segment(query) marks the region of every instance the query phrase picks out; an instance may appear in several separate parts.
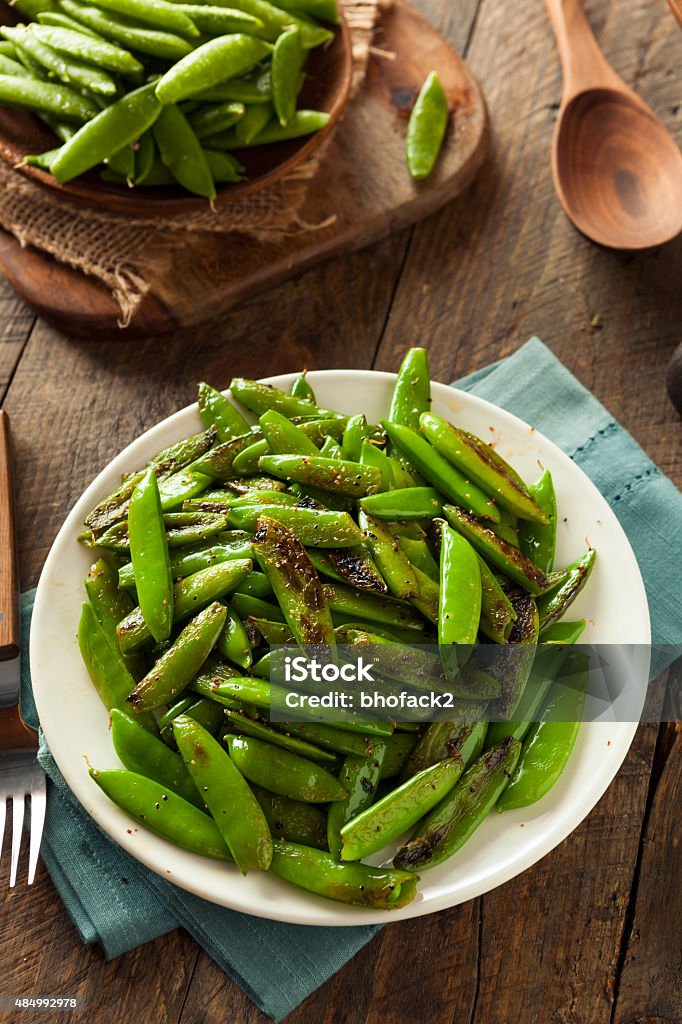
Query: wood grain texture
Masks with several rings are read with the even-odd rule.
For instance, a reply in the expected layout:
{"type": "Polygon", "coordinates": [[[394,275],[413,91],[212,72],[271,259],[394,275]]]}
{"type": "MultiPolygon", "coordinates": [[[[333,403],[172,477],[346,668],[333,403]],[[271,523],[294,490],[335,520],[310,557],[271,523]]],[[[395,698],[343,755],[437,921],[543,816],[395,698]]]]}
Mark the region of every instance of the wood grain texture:
{"type": "MultiPolygon", "coordinates": [[[[637,257],[622,257],[591,246],[569,226],[552,191],[548,148],[562,85],[551,33],[538,0],[501,5],[491,0],[420,0],[419,6],[465,55],[487,91],[494,129],[494,152],[473,189],[431,219],[362,252],[344,256],[239,307],[205,329],[181,332],[158,345],[73,342],[41,324],[32,332],[7,395],[17,455],[23,585],[32,585],[67,509],[100,468],[138,432],[192,399],[198,376],[223,385],[234,371],[258,376],[308,365],[395,368],[409,344],[427,344],[435,379],[447,380],[507,354],[536,332],[624,424],[677,485],[682,484],[681,426],[665,395],[662,370],[680,339],[682,244],[637,257]]],[[[509,885],[449,912],[387,927],[349,964],[289,1016],[287,1024],[632,1024],[682,1024],[682,970],[672,924],[679,917],[679,785],[682,751],[668,728],[641,727],[623,768],[599,804],[567,842],[509,885]]],[[[267,1019],[184,933],[174,933],[107,965],[98,949],[84,949],[43,870],[33,891],[6,891],[8,867],[0,865],[0,988],[22,994],[74,991],[88,998],[87,1023],[266,1024],[267,1019]]],[[[613,67],[647,100],[681,141],[682,121],[677,74],[682,38],[666,5],[643,0],[592,0],[585,7],[613,67]]],[[[25,1014],[20,1024],[44,1024],[44,1016],[25,1014]]]]}
{"type": "MultiPolygon", "coordinates": [[[[0,661],[14,658],[19,654],[20,640],[19,605],[18,599],[19,587],[18,566],[15,534],[13,464],[10,434],[9,417],[6,412],[0,409],[0,564],[2,568],[0,575],[0,661]]],[[[7,701],[9,694],[3,695],[7,701]]]]}

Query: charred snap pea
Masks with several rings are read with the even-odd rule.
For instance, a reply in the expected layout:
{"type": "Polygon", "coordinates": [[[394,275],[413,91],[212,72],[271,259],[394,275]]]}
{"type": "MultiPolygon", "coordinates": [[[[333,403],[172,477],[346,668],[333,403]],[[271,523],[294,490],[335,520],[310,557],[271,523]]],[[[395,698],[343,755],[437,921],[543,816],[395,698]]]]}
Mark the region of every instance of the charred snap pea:
{"type": "Polygon", "coordinates": [[[499,455],[496,460],[490,453],[491,448],[475,436],[453,426],[443,419],[430,413],[424,413],[420,420],[420,426],[427,438],[442,455],[470,479],[476,483],[499,504],[520,517],[542,523],[547,523],[547,515],[539,506],[525,486],[519,483],[517,478],[501,468],[499,455]]]}
{"type": "Polygon", "coordinates": [[[250,781],[280,795],[310,803],[324,803],[345,798],[346,790],[336,778],[318,764],[252,737],[227,736],[227,742],[230,756],[242,774],[250,781]]]}
{"type": "Polygon", "coordinates": [[[375,798],[386,749],[385,743],[378,741],[370,746],[369,752],[362,756],[350,755],[345,758],[339,778],[348,795],[343,800],[334,802],[330,807],[327,818],[327,842],[330,853],[339,861],[341,850],[341,829],[346,823],[368,807],[375,798]]]}
{"type": "Polygon", "coordinates": [[[415,610],[395,600],[377,597],[365,591],[354,590],[341,584],[325,583],[323,587],[325,597],[332,611],[349,619],[354,618],[391,626],[396,626],[416,631],[418,635],[423,631],[422,620],[415,610]]]}
{"type": "Polygon", "coordinates": [[[336,764],[336,756],[301,739],[277,730],[258,720],[239,713],[227,710],[225,715],[229,724],[235,732],[267,742],[305,758],[325,764],[336,764]]]}
{"type": "Polygon", "coordinates": [[[232,509],[228,514],[228,520],[233,526],[256,532],[260,518],[264,515],[276,520],[283,526],[294,532],[301,542],[307,546],[339,548],[354,547],[364,542],[364,536],[349,514],[345,512],[312,509],[298,506],[290,507],[275,505],[261,505],[254,504],[232,509]]]}
{"type": "Polygon", "coordinates": [[[557,587],[552,589],[538,599],[538,611],[540,618],[540,626],[543,630],[562,617],[584,587],[592,571],[596,558],[596,549],[589,549],[580,559],[567,568],[565,580],[557,587]]]}
{"type": "Polygon", "coordinates": [[[277,388],[253,380],[242,378],[233,378],[230,387],[233,397],[243,406],[259,416],[271,409],[275,409],[289,418],[300,416],[336,417],[339,415],[320,408],[308,397],[299,397],[289,394],[277,388]]]}
{"type": "Polygon", "coordinates": [[[110,799],[146,828],[181,847],[201,855],[220,860],[232,860],[231,855],[213,819],[175,793],[171,788],[134,772],[126,770],[113,770],[99,771],[91,768],[90,776],[110,799]]]}
{"type": "Polygon", "coordinates": [[[486,702],[458,701],[451,720],[430,723],[419,738],[403,770],[402,777],[407,780],[417,773],[448,758],[460,757],[466,765],[476,758],[471,757],[472,749],[477,743],[469,744],[470,738],[483,722],[487,727],[486,712],[486,702]]]}
{"type": "Polygon", "coordinates": [[[521,748],[520,742],[510,737],[483,754],[462,776],[458,783],[421,823],[414,835],[396,854],[394,863],[397,867],[410,871],[435,866],[452,856],[469,838],[494,806],[508,782],[518,760],[521,748]]]}
{"type": "Polygon", "coordinates": [[[538,614],[535,602],[528,594],[522,594],[512,600],[517,617],[509,637],[509,643],[496,654],[494,671],[502,692],[493,705],[496,715],[503,720],[508,720],[514,715],[527,683],[532,666],[538,640],[538,614]]]}
{"type": "Polygon", "coordinates": [[[536,521],[522,521],[519,527],[519,542],[522,552],[547,574],[553,570],[556,541],[556,500],[551,473],[546,469],[540,478],[528,488],[530,494],[547,518],[547,522],[543,524],[536,521]]]}
{"type": "Polygon", "coordinates": [[[201,382],[198,388],[198,408],[202,421],[206,427],[215,426],[220,442],[225,442],[234,437],[246,434],[251,427],[234,405],[220,392],[207,383],[201,382]]]}
{"type": "MultiPolygon", "coordinates": [[[[360,449],[359,460],[361,464],[377,467],[380,471],[382,479],[382,491],[392,490],[395,486],[395,473],[394,464],[390,458],[386,455],[385,451],[376,444],[363,438],[360,449]]],[[[328,448],[326,452],[323,447],[321,454],[331,457],[341,457],[343,455],[328,448]]]]}
{"type": "Polygon", "coordinates": [[[438,583],[440,578],[438,565],[433,557],[426,541],[407,537],[398,537],[397,542],[400,550],[412,564],[418,568],[435,582],[438,583]]]}
{"type": "Polygon", "coordinates": [[[341,459],[356,462],[360,461],[361,454],[363,443],[373,432],[364,414],[357,414],[349,418],[346,424],[343,435],[341,449],[341,459]]]}
{"type": "Polygon", "coordinates": [[[186,767],[209,810],[233,858],[244,875],[253,868],[267,870],[272,859],[273,845],[268,824],[258,802],[234,761],[217,741],[194,720],[182,716],[174,720],[173,729],[177,745],[186,767]]]}
{"type": "Polygon", "coordinates": [[[175,793],[196,806],[203,810],[204,803],[180,757],[175,753],[160,739],[146,731],[136,718],[118,709],[112,709],[111,714],[112,727],[111,731],[113,746],[125,768],[169,788],[175,793]]]}
{"type": "Polygon", "coordinates": [[[452,758],[432,766],[419,773],[348,822],[341,830],[341,859],[345,861],[359,860],[378,851],[414,825],[449,793],[463,771],[463,763],[460,758],[452,758]]]}
{"type": "Polygon", "coordinates": [[[415,595],[418,589],[416,573],[409,560],[400,549],[389,528],[382,521],[361,508],[358,513],[358,522],[363,531],[372,554],[391,592],[396,598],[407,599],[415,595]]]}
{"type": "MultiPolygon", "coordinates": [[[[212,542],[185,551],[184,547],[170,554],[171,577],[176,580],[190,576],[208,567],[224,562],[254,558],[252,539],[249,534],[243,533],[233,539],[221,540],[219,536],[212,542]]],[[[132,563],[127,563],[118,570],[118,587],[127,588],[135,586],[135,577],[132,563]]]]}
{"type": "Polygon", "coordinates": [[[174,595],[165,525],[162,514],[156,474],[150,469],[136,487],[132,495],[128,515],[128,529],[131,558],[143,623],[158,644],[170,637],[174,614],[174,595]]]}
{"type": "Polygon", "coordinates": [[[225,625],[218,639],[218,649],[224,658],[243,669],[249,669],[253,662],[253,658],[251,646],[246,628],[233,609],[227,604],[227,613],[225,625]]]}
{"type": "Polygon", "coordinates": [[[153,710],[167,703],[183,690],[201,667],[216,643],[225,622],[226,610],[221,604],[215,602],[191,620],[178,637],[147,674],[137,685],[128,698],[127,703],[136,711],[153,710]]]}
{"type": "Polygon", "coordinates": [[[308,485],[352,497],[360,497],[377,492],[381,486],[381,473],[374,467],[344,460],[336,460],[326,459],[321,456],[274,455],[262,457],[259,461],[259,468],[263,471],[284,480],[308,485]]]}
{"type": "Polygon", "coordinates": [[[270,451],[275,454],[294,454],[318,456],[319,452],[312,440],[303,431],[275,409],[272,409],[263,414],[259,419],[259,423],[270,451]]]}
{"type": "Polygon", "coordinates": [[[538,646],[526,686],[515,710],[515,721],[494,721],[490,723],[485,745],[489,748],[496,745],[509,736],[522,741],[537,717],[539,710],[544,704],[550,689],[567,655],[566,651],[561,648],[555,650],[547,646],[538,646]]]}
{"type": "Polygon", "coordinates": [[[226,80],[237,77],[252,68],[270,52],[270,46],[263,41],[243,34],[234,34],[210,40],[188,54],[166,72],[156,86],[156,94],[163,104],[173,104],[226,80]]]}
{"type": "Polygon", "coordinates": [[[252,790],[263,811],[274,840],[282,840],[322,850],[327,850],[326,830],[326,814],[316,805],[293,800],[268,791],[258,786],[252,785],[252,790]]]}
{"type": "Polygon", "coordinates": [[[386,593],[387,587],[376,565],[364,547],[357,546],[350,548],[308,549],[308,554],[313,565],[318,572],[336,581],[375,593],[386,593]]]}
{"type": "Polygon", "coordinates": [[[407,873],[371,867],[355,863],[339,863],[332,856],[321,851],[292,843],[277,842],[270,870],[279,877],[301,888],[327,898],[350,904],[378,909],[398,909],[412,901],[416,893],[416,878],[407,873]]]}
{"type": "Polygon", "coordinates": [[[455,675],[459,669],[457,645],[473,645],[476,641],[480,619],[482,590],[479,563],[476,553],[467,540],[443,522],[442,527],[441,560],[441,584],[438,618],[438,639],[442,663],[447,674],[455,675]]]}
{"type": "MultiPolygon", "coordinates": [[[[116,572],[103,559],[99,559],[91,567],[85,582],[85,589],[96,616],[109,638],[116,641],[116,626],[133,608],[132,598],[117,586],[116,572]]],[[[135,680],[140,679],[146,670],[144,657],[136,654],[123,657],[126,666],[135,680]]]]}
{"type": "Polygon", "coordinates": [[[406,139],[406,162],[411,177],[416,180],[423,180],[431,174],[439,155],[447,127],[449,114],[448,101],[436,71],[432,71],[425,80],[412,110],[408,124],[406,139]]]}
{"type": "Polygon", "coordinates": [[[488,518],[495,522],[499,521],[499,513],[490,497],[452,465],[424,438],[410,428],[387,421],[381,421],[392,443],[398,447],[416,467],[421,474],[443,495],[474,514],[488,518]]]}
{"type": "Polygon", "coordinates": [[[509,598],[502,588],[497,578],[483,558],[478,557],[482,591],[481,604],[481,619],[479,625],[480,632],[489,639],[499,643],[506,643],[516,618],[516,613],[509,598]]]}
{"type": "Polygon", "coordinates": [[[297,376],[292,385],[290,391],[290,395],[308,400],[314,403],[316,402],[314,391],[307,377],[307,373],[305,370],[297,376]]]}
{"type": "Polygon", "coordinates": [[[414,487],[393,490],[371,495],[360,500],[360,507],[375,517],[387,520],[419,520],[430,519],[440,515],[442,511],[442,503],[438,493],[434,488],[424,487],[414,487]]]}
{"type": "Polygon", "coordinates": [[[586,627],[586,620],[582,619],[575,621],[555,622],[540,631],[539,641],[546,644],[576,644],[586,627]]]}
{"type": "Polygon", "coordinates": [[[430,411],[430,377],[427,351],[423,348],[413,347],[408,351],[403,360],[395,384],[388,418],[391,422],[405,426],[415,431],[419,430],[421,414],[430,411]]]}

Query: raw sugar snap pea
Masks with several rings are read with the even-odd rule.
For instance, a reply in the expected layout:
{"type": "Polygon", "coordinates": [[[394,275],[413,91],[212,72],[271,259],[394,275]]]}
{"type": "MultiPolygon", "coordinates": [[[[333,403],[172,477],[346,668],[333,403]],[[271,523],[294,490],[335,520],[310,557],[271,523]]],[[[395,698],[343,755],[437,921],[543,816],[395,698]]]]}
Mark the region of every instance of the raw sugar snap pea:
{"type": "Polygon", "coordinates": [[[223,104],[205,106],[189,116],[189,123],[196,137],[202,140],[233,125],[243,117],[246,109],[242,103],[230,102],[223,104]]]}
{"type": "Polygon", "coordinates": [[[273,103],[280,125],[285,127],[290,124],[296,112],[296,103],[301,80],[301,72],[305,58],[301,32],[298,27],[292,27],[280,35],[275,44],[272,54],[272,81],[273,103]]]}
{"type": "Polygon", "coordinates": [[[232,403],[219,391],[203,381],[198,388],[198,408],[202,421],[206,427],[214,425],[220,442],[225,442],[233,438],[247,433],[250,429],[250,425],[232,403]]]}
{"type": "Polygon", "coordinates": [[[135,74],[143,71],[143,65],[131,53],[104,40],[99,40],[83,31],[72,29],[77,23],[70,22],[71,28],[47,24],[33,25],[31,30],[38,40],[55,50],[108,70],[125,74],[135,74]]]}
{"type": "Polygon", "coordinates": [[[50,26],[68,29],[97,40],[102,41],[101,37],[81,23],[58,10],[45,10],[37,14],[36,19],[40,25],[50,26]]]}
{"type": "MultiPolygon", "coordinates": [[[[0,75],[5,76],[24,78],[31,78],[31,73],[21,64],[0,51],[0,75]]],[[[45,164],[49,169],[49,161],[45,164]]]]}
{"type": "Polygon", "coordinates": [[[547,519],[545,524],[534,521],[522,521],[519,525],[519,543],[523,553],[546,573],[553,571],[556,542],[557,516],[556,499],[550,470],[545,470],[539,479],[529,487],[529,492],[547,519]]]}
{"type": "Polygon", "coordinates": [[[163,104],[173,104],[226,80],[237,77],[252,68],[270,52],[270,46],[262,40],[238,33],[210,40],[182,58],[166,72],[156,86],[156,94],[163,104]]]}
{"type": "Polygon", "coordinates": [[[97,116],[98,108],[93,102],[74,89],[66,85],[41,81],[28,77],[16,77],[0,73],[0,103],[29,109],[38,112],[47,112],[65,120],[84,121],[97,116]]]}
{"type": "Polygon", "coordinates": [[[411,177],[418,181],[427,178],[433,171],[441,149],[447,127],[449,115],[448,101],[436,71],[432,71],[425,80],[411,113],[407,128],[406,143],[406,162],[411,177]]]}
{"type": "Polygon", "coordinates": [[[141,184],[147,179],[154,165],[157,156],[156,149],[151,131],[147,131],[142,135],[138,141],[135,155],[133,180],[135,184],[141,184]]]}
{"type": "Polygon", "coordinates": [[[189,17],[200,32],[210,36],[239,33],[259,35],[264,27],[262,21],[245,12],[238,11],[232,8],[218,5],[173,3],[173,7],[189,17]]]}
{"type": "Polygon", "coordinates": [[[172,32],[138,26],[134,22],[116,15],[111,11],[104,12],[95,6],[86,6],[71,0],[60,0],[60,8],[68,15],[107,40],[119,44],[124,47],[154,57],[177,61],[192,51],[192,46],[187,40],[172,32]]]}
{"type": "Polygon", "coordinates": [[[13,41],[18,48],[24,51],[47,71],[48,75],[75,87],[105,96],[113,96],[116,92],[116,84],[109,74],[72,56],[66,57],[42,42],[33,27],[20,26],[14,29],[2,28],[3,35],[13,41]]]}
{"type": "Polygon", "coordinates": [[[111,714],[112,727],[111,732],[113,746],[125,768],[169,788],[175,793],[203,811],[204,803],[193,781],[179,756],[175,753],[160,739],[146,731],[133,716],[118,709],[112,709],[111,714]]]}
{"type": "Polygon", "coordinates": [[[234,761],[219,743],[204,729],[192,719],[181,716],[173,721],[174,736],[185,765],[208,808],[236,864],[244,876],[251,869],[267,870],[272,859],[273,843],[269,828],[261,807],[234,761]]]}
{"type": "Polygon", "coordinates": [[[424,348],[413,347],[406,353],[397,376],[388,417],[391,422],[403,425],[415,431],[419,430],[421,414],[430,411],[430,377],[428,355],[424,348]]]}
{"type": "Polygon", "coordinates": [[[303,803],[273,793],[252,784],[252,789],[263,811],[274,839],[287,841],[323,850],[327,850],[326,831],[326,815],[317,805],[303,803]]]}
{"type": "Polygon", "coordinates": [[[346,861],[360,860],[380,850],[414,825],[449,793],[462,773],[464,767],[461,758],[452,758],[440,762],[419,773],[350,820],[341,828],[341,860],[346,861]]]}
{"type": "Polygon", "coordinates": [[[397,909],[410,903],[416,894],[416,877],[403,872],[372,867],[356,863],[341,863],[322,851],[291,843],[281,841],[276,843],[271,869],[277,876],[299,887],[324,897],[349,904],[386,910],[397,909]]]}
{"type": "Polygon", "coordinates": [[[232,79],[196,93],[191,96],[192,100],[213,103],[220,103],[233,101],[242,103],[248,106],[255,105],[265,105],[271,103],[271,91],[269,78],[263,75],[254,81],[242,78],[232,79]]]}
{"type": "Polygon", "coordinates": [[[381,486],[381,473],[373,467],[350,461],[326,459],[320,455],[308,456],[286,455],[270,455],[259,458],[259,469],[286,481],[304,484],[350,497],[360,497],[377,492],[381,486]]]}
{"type": "Polygon", "coordinates": [[[203,149],[190,123],[176,105],[166,105],[161,110],[153,125],[153,133],[162,161],[179,184],[191,192],[211,200],[215,199],[216,192],[212,174],[203,149]]]}
{"type": "Polygon", "coordinates": [[[277,6],[283,10],[295,13],[308,15],[334,24],[338,24],[340,19],[336,0],[280,0],[277,6]]]}
{"type": "Polygon", "coordinates": [[[227,736],[227,743],[230,756],[243,775],[250,781],[280,795],[308,803],[324,803],[345,798],[346,790],[338,780],[320,765],[280,748],[252,737],[227,736]]]}
{"type": "Polygon", "coordinates": [[[156,120],[161,110],[161,106],[155,96],[153,82],[131,92],[96,115],[88,114],[92,118],[62,147],[58,157],[51,163],[51,173],[61,182],[67,182],[99,163],[142,135],[156,120]]]}
{"type": "Polygon", "coordinates": [[[499,514],[492,501],[480,488],[466,478],[431,446],[428,441],[410,428],[387,421],[381,421],[391,442],[397,446],[417,468],[420,473],[446,498],[469,510],[474,514],[488,518],[495,522],[499,521],[499,514]]]}
{"type": "Polygon", "coordinates": [[[341,860],[341,829],[346,823],[368,807],[375,798],[380,779],[381,769],[386,751],[386,745],[381,740],[371,744],[368,752],[364,756],[348,755],[345,759],[338,779],[347,790],[347,795],[343,800],[332,803],[328,811],[326,827],[327,835],[327,844],[330,852],[337,860],[341,860]]]}
{"type": "Polygon", "coordinates": [[[131,559],[143,623],[157,643],[169,638],[173,622],[174,610],[174,594],[165,524],[162,515],[157,480],[154,470],[149,469],[132,494],[128,515],[128,527],[131,559]]]}
{"type": "Polygon", "coordinates": [[[127,700],[128,705],[136,711],[153,710],[166,704],[181,692],[200,669],[217,641],[225,622],[226,609],[217,602],[210,605],[187,624],[177,638],[134,689],[127,700]]]}
{"type": "Polygon", "coordinates": [[[90,776],[110,799],[145,827],[183,848],[204,856],[220,860],[232,860],[231,855],[213,819],[175,793],[170,788],[134,772],[126,770],[102,770],[90,769],[90,776]]]}
{"type": "Polygon", "coordinates": [[[235,149],[246,148],[285,141],[320,132],[327,126],[330,120],[330,115],[323,111],[304,109],[298,109],[286,126],[282,126],[276,118],[272,119],[250,143],[241,142],[236,133],[235,129],[229,129],[224,133],[213,138],[220,140],[216,144],[229,149],[235,149]]]}
{"type": "Polygon", "coordinates": [[[153,27],[169,31],[192,40],[199,38],[200,33],[194,22],[173,3],[168,3],[163,0],[90,0],[93,6],[125,16],[153,27]]]}

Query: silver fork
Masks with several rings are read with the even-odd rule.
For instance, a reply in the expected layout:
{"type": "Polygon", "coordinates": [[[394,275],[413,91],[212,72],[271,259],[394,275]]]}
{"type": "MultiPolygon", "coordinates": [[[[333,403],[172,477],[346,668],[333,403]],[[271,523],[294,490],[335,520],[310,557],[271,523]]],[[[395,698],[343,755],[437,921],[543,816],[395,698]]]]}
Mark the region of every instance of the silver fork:
{"type": "Polygon", "coordinates": [[[31,797],[31,828],[29,854],[28,885],[32,884],[35,876],[46,811],[46,788],[45,777],[37,761],[37,736],[22,720],[19,704],[20,670],[20,643],[19,588],[14,526],[8,414],[0,410],[0,856],[1,860],[8,800],[12,807],[12,838],[10,876],[10,888],[16,884],[25,810],[26,797],[31,797]]]}

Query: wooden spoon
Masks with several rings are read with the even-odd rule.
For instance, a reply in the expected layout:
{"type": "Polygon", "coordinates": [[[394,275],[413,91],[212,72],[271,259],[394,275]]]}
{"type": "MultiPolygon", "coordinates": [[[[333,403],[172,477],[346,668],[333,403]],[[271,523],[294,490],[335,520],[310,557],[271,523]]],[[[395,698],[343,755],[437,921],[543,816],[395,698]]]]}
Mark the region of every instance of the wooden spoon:
{"type": "Polygon", "coordinates": [[[669,3],[672,10],[680,25],[682,26],[682,0],[669,0],[669,3]]]}
{"type": "Polygon", "coordinates": [[[553,138],[552,169],[556,192],[567,216],[582,233],[599,244],[617,249],[638,250],[664,244],[682,231],[682,155],[671,136],[649,107],[623,82],[606,61],[590,29],[579,0],[546,0],[560,55],[564,77],[564,91],[553,138]]]}

